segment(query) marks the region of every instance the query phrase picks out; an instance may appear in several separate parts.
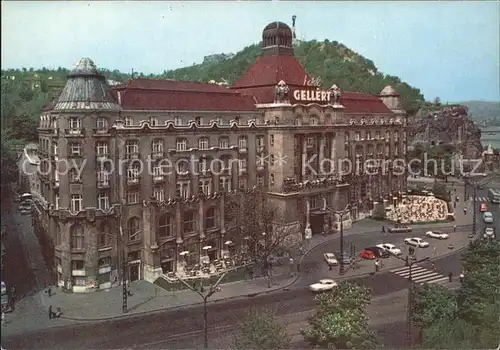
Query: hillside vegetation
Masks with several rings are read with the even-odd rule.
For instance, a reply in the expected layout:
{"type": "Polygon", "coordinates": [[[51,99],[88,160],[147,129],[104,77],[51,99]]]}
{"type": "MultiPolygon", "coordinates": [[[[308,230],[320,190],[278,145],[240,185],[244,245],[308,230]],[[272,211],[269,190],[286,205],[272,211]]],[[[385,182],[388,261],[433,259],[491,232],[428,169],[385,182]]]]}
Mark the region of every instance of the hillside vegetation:
{"type": "Polygon", "coordinates": [[[500,126],[500,102],[478,101],[465,101],[460,103],[468,108],[469,114],[474,121],[484,124],[494,126],[500,126]]]}
{"type": "MultiPolygon", "coordinates": [[[[16,177],[15,169],[16,147],[37,140],[36,129],[43,106],[56,96],[64,84],[69,70],[65,68],[49,69],[44,67],[40,69],[28,68],[2,70],[2,82],[1,86],[2,98],[1,114],[2,122],[2,184],[12,182],[16,177]]],[[[344,90],[364,92],[376,95],[387,85],[393,86],[402,96],[405,109],[412,115],[424,102],[424,97],[419,89],[415,88],[395,77],[379,72],[374,63],[351,50],[344,45],[335,41],[331,42],[327,40],[320,42],[314,40],[298,42],[295,46],[295,55],[310,75],[314,77],[320,77],[324,88],[328,88],[334,83],[344,90]]],[[[166,79],[207,82],[213,80],[217,82],[226,81],[231,85],[253,64],[261,53],[260,45],[254,44],[235,54],[218,54],[207,56],[202,64],[148,75],[138,72],[133,73],[133,78],[166,79]]],[[[108,79],[123,83],[132,78],[131,74],[109,69],[101,69],[108,79]]]]}

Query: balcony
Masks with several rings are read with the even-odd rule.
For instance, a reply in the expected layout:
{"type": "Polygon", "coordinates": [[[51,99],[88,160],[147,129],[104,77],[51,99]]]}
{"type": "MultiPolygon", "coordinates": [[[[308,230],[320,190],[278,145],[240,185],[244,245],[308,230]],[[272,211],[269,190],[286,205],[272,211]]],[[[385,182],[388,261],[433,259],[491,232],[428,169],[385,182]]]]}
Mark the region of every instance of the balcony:
{"type": "Polygon", "coordinates": [[[154,175],[153,178],[153,182],[157,183],[162,182],[165,180],[164,175],[154,175]]]}
{"type": "Polygon", "coordinates": [[[307,149],[313,149],[314,148],[314,144],[307,143],[309,144],[306,145],[307,149]]]}
{"type": "Polygon", "coordinates": [[[84,129],[65,129],[65,136],[68,137],[73,137],[71,136],[77,137],[81,137],[85,136],[84,133],[84,129]]]}
{"type": "Polygon", "coordinates": [[[85,269],[81,269],[77,270],[72,270],[72,276],[80,277],[84,277],[86,276],[86,272],[85,269]]]}
{"type": "Polygon", "coordinates": [[[93,134],[96,136],[109,136],[110,134],[108,129],[104,128],[96,128],[98,129],[93,129],[93,134]]]}
{"type": "Polygon", "coordinates": [[[108,180],[99,180],[101,181],[97,181],[97,188],[102,189],[108,188],[110,185],[110,181],[108,180]]]}
{"type": "Polygon", "coordinates": [[[247,152],[248,151],[246,146],[244,147],[240,147],[238,148],[238,152],[241,154],[246,154],[247,152]]]}
{"type": "Polygon", "coordinates": [[[138,152],[133,152],[129,153],[126,153],[126,157],[129,159],[139,159],[140,155],[140,153],[138,152]]]}
{"type": "Polygon", "coordinates": [[[131,177],[127,178],[127,185],[134,185],[139,184],[139,177],[131,177]]]}
{"type": "Polygon", "coordinates": [[[164,152],[162,151],[156,151],[158,152],[154,152],[151,154],[151,158],[156,160],[161,159],[165,158],[164,157],[164,152]]]}
{"type": "Polygon", "coordinates": [[[98,272],[99,274],[103,274],[111,272],[111,266],[102,266],[104,267],[99,267],[98,272]]]}
{"type": "Polygon", "coordinates": [[[96,160],[99,162],[103,162],[107,160],[108,158],[109,160],[109,154],[105,153],[100,153],[102,154],[97,154],[96,156],[96,160]]]}

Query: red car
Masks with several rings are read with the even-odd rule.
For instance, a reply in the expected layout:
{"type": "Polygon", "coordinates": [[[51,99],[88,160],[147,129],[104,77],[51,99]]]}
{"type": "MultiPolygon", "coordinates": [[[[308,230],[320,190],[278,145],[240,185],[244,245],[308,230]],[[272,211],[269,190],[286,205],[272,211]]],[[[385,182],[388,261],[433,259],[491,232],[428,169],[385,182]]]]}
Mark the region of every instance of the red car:
{"type": "Polygon", "coordinates": [[[373,251],[369,250],[364,250],[360,252],[359,256],[363,259],[371,260],[375,260],[376,258],[376,256],[373,251]]]}

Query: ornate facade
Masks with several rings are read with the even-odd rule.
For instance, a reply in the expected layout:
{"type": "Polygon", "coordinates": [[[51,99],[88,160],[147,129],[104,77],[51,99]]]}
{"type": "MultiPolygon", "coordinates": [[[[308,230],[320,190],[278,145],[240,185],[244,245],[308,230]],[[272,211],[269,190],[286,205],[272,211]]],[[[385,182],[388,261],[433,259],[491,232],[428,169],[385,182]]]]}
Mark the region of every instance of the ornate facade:
{"type": "Polygon", "coordinates": [[[368,166],[367,160],[392,160],[405,154],[405,118],[396,92],[389,86],[378,96],[343,91],[335,85],[325,92],[307,74],[293,55],[292,32],[286,24],[274,21],[263,30],[263,56],[229,89],[215,84],[137,79],[110,89],[90,58],[80,60],[57,101],[43,111],[39,132],[41,195],[37,202],[36,227],[50,237],[54,253],[54,274],[60,286],[80,293],[95,285],[105,289],[121,279],[120,262],[126,262],[128,278],[154,280],[161,274],[176,271],[180,259],[189,264],[198,263],[202,254],[212,260],[237,250],[242,239],[225,219],[225,203],[239,192],[262,188],[300,236],[308,226],[313,233],[338,231],[339,223],[332,210],[342,210],[348,203],[353,205],[352,217],[346,219],[345,224],[370,213],[374,202],[386,196],[404,191],[406,176],[393,173],[390,163],[371,162],[368,166]],[[349,164],[358,165],[349,172],[349,164]],[[180,252],[190,252],[181,259],[180,252]]]}

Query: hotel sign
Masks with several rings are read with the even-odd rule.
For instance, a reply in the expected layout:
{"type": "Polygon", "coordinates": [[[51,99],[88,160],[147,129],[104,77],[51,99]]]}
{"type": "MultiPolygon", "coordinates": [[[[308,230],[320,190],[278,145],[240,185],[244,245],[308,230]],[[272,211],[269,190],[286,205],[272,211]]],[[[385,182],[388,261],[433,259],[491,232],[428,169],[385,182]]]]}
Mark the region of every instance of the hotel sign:
{"type": "Polygon", "coordinates": [[[293,96],[296,101],[320,102],[329,102],[331,97],[332,93],[331,91],[327,91],[321,90],[317,88],[317,89],[312,90],[312,89],[303,90],[299,89],[293,91],[293,96]]]}

